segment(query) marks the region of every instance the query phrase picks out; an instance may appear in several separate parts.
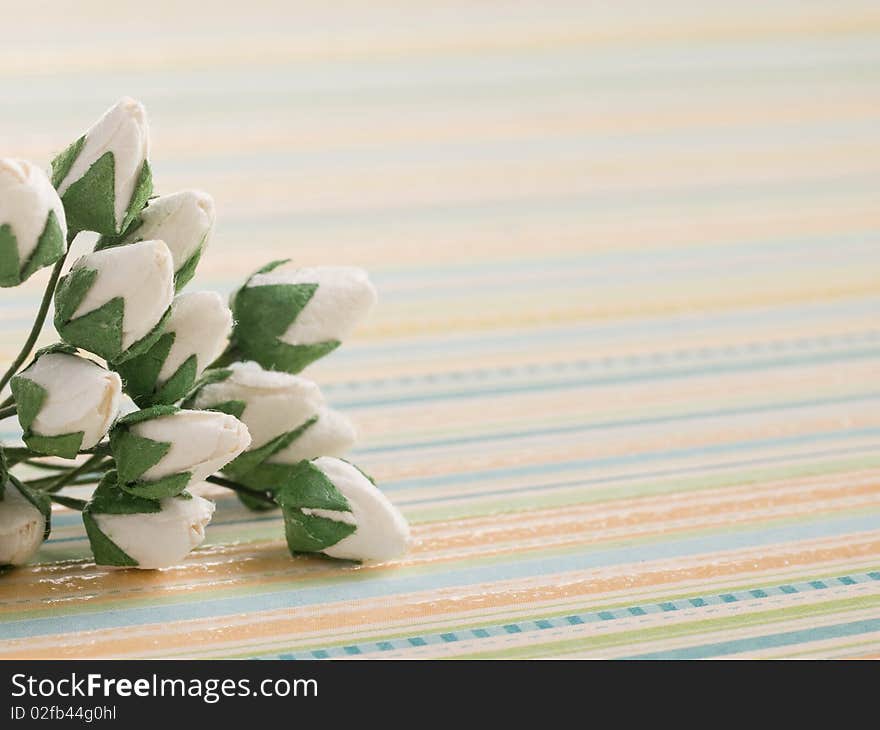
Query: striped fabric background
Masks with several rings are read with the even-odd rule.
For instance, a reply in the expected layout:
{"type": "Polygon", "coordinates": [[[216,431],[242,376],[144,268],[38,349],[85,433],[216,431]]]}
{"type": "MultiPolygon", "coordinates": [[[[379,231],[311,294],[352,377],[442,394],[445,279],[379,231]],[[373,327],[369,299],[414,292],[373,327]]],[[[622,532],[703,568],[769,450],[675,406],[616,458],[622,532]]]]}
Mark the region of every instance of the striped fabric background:
{"type": "MultiPolygon", "coordinates": [[[[360,1],[137,4],[81,1],[0,5],[0,154],[46,161],[123,93],[143,99],[150,113],[158,190],[200,187],[216,196],[219,226],[192,288],[231,290],[246,273],[272,258],[366,266],[380,289],[380,307],[352,341],[309,371],[332,403],[356,419],[364,437],[354,456],[413,522],[413,550],[396,564],[360,568],[286,554],[279,517],[250,514],[222,494],[206,545],[178,567],[159,572],[111,572],[92,565],[78,515],[62,509],[37,564],[0,575],[0,657],[877,657],[880,653],[880,13],[877,2],[463,2],[360,1]]],[[[47,277],[45,272],[19,289],[0,292],[0,355],[15,353],[47,277]]]]}

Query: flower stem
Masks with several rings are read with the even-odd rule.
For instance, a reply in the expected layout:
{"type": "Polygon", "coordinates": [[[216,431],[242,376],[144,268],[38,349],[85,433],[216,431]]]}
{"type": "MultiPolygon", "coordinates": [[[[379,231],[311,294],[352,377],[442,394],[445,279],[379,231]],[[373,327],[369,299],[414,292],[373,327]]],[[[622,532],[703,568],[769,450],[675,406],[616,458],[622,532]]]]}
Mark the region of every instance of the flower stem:
{"type": "Polygon", "coordinates": [[[88,502],[84,500],[60,495],[54,495],[55,494],[49,496],[52,501],[67,507],[81,512],[86,506],[88,502]]]}
{"type": "Polygon", "coordinates": [[[78,466],[58,476],[49,477],[28,482],[28,486],[39,489],[44,492],[51,494],[74,482],[78,477],[91,471],[99,471],[104,464],[99,464],[104,458],[104,454],[95,454],[78,466]]]}
{"type": "Polygon", "coordinates": [[[77,232],[70,231],[67,237],[67,249],[55,265],[43,295],[42,301],[30,333],[16,358],[0,379],[0,391],[8,383],[31,353],[40,334],[63,266],[77,232]]]}
{"type": "Polygon", "coordinates": [[[205,480],[207,481],[232,490],[246,495],[257,500],[264,502],[277,508],[278,502],[267,492],[250,488],[233,481],[217,476],[210,476],[205,480]]]}
{"type": "Polygon", "coordinates": [[[15,405],[11,405],[4,408],[0,408],[0,419],[4,419],[11,416],[16,415],[17,411],[17,407],[15,405]]]}

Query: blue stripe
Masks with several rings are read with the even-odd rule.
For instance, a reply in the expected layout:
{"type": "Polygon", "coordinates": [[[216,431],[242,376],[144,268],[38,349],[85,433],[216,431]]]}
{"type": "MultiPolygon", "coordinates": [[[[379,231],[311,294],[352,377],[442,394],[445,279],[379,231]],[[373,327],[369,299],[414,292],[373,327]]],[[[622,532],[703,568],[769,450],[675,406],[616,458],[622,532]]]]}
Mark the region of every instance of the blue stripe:
{"type": "Polygon", "coordinates": [[[625,658],[636,659],[670,660],[677,659],[702,659],[773,648],[778,648],[798,644],[802,644],[880,631],[880,618],[772,634],[692,647],[635,655],[625,658]]]}

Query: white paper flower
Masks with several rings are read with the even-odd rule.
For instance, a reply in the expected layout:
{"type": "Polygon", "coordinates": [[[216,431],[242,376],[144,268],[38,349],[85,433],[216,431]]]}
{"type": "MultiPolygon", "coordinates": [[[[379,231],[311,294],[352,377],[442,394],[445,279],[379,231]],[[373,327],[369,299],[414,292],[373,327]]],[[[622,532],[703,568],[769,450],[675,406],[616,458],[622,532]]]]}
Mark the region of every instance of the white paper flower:
{"type": "Polygon", "coordinates": [[[47,524],[46,515],[25,496],[14,481],[10,480],[6,484],[0,504],[0,565],[22,565],[28,561],[44,542],[47,524]]]}
{"type": "Polygon", "coordinates": [[[111,431],[110,442],[119,474],[120,487],[139,496],[157,499],[178,494],[189,485],[202,481],[242,453],[251,442],[247,427],[235,417],[221,412],[184,410],[169,406],[158,406],[153,408],[135,412],[119,420],[111,431]]]}
{"type": "Polygon", "coordinates": [[[74,230],[89,230],[111,235],[123,232],[146,202],[152,190],[152,182],[147,158],[149,151],[149,137],[146,113],[143,105],[133,99],[125,97],[109,109],[84,135],[53,161],[53,182],[64,203],[70,227],[74,230]]]}
{"type": "Polygon", "coordinates": [[[162,334],[157,328],[173,299],[173,265],[170,252],[163,241],[145,241],[131,245],[111,248],[87,254],[76,261],[68,274],[61,281],[55,295],[55,327],[66,342],[99,355],[109,360],[119,360],[137,353],[130,351],[136,344],[144,351],[162,334]]]}
{"type": "Polygon", "coordinates": [[[94,523],[90,536],[93,540],[93,549],[97,563],[101,564],[151,569],[165,568],[179,563],[196,547],[204,541],[206,527],[211,520],[215,508],[214,503],[199,496],[181,496],[164,498],[157,503],[158,511],[145,513],[139,512],[116,514],[101,513],[92,510],[89,514],[94,523]],[[116,550],[107,550],[105,541],[109,541],[116,550]],[[101,532],[100,536],[94,535],[94,526],[101,532]],[[101,541],[101,545],[97,547],[95,538],[101,541]]]}
{"type": "Polygon", "coordinates": [[[256,362],[230,364],[227,379],[204,386],[200,389],[194,401],[194,408],[206,409],[225,404],[237,404],[236,414],[247,426],[251,436],[251,450],[258,449],[277,437],[297,429],[316,415],[323,402],[323,397],[317,385],[308,379],[284,373],[263,370],[256,362]]]}
{"type": "Polygon", "coordinates": [[[202,373],[226,348],[232,328],[232,313],[218,293],[206,291],[179,295],[172,302],[170,314],[156,343],[145,353],[127,360],[118,367],[126,385],[126,392],[141,406],[159,403],[174,403],[186,396],[202,373]]]}
{"type": "Polygon", "coordinates": [[[0,159],[0,286],[7,287],[19,284],[40,268],[54,263],[64,254],[66,247],[67,224],[61,200],[44,172],[27,161],[11,159],[0,159]]]}
{"type": "Polygon", "coordinates": [[[267,369],[296,373],[315,360],[335,349],[340,343],[369,312],[377,300],[376,292],[365,271],[351,267],[322,266],[307,268],[295,268],[290,263],[276,262],[250,277],[245,286],[234,294],[231,305],[237,323],[233,336],[234,345],[244,358],[256,361],[267,369]]]}
{"type": "Polygon", "coordinates": [[[311,298],[293,322],[279,338],[283,342],[292,345],[310,345],[333,340],[340,341],[347,337],[360,321],[365,318],[377,300],[376,291],[363,269],[339,266],[322,266],[306,268],[297,268],[290,264],[285,264],[267,273],[254,275],[248,283],[247,287],[312,284],[317,286],[311,298]]]}
{"type": "Polygon", "coordinates": [[[195,190],[185,190],[151,200],[141,212],[138,219],[121,238],[103,238],[98,244],[98,249],[110,245],[123,245],[145,240],[162,240],[168,246],[173,258],[177,290],[181,289],[193,276],[196,265],[208,242],[215,220],[214,202],[209,194],[195,190]]]}
{"type": "Polygon", "coordinates": [[[330,456],[299,464],[297,479],[279,493],[277,498],[283,509],[288,546],[291,552],[321,552],[333,558],[362,561],[387,561],[400,556],[406,551],[410,533],[407,521],[381,491],[358,469],[346,461],[330,456]]]}
{"type": "Polygon", "coordinates": [[[80,450],[93,447],[104,437],[118,413],[121,396],[121,381],[119,376],[96,363],[67,351],[49,351],[38,355],[35,362],[12,379],[11,385],[18,409],[18,416],[25,433],[24,438],[29,447],[39,452],[72,458],[80,450]]]}

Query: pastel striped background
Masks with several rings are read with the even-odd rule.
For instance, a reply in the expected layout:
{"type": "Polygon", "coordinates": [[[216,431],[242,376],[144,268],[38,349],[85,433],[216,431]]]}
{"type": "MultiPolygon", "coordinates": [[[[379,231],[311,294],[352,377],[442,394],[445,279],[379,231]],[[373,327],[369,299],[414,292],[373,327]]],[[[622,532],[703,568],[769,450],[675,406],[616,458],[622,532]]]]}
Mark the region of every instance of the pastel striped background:
{"type": "MultiPolygon", "coordinates": [[[[63,510],[37,564],[0,577],[0,657],[880,657],[880,9],[876,2],[498,2],[178,3],[78,2],[0,3],[0,152],[46,161],[121,94],[139,96],[150,110],[159,190],[201,187],[214,194],[221,214],[215,239],[193,286],[230,291],[246,272],[273,258],[367,266],[381,291],[381,305],[353,340],[311,371],[331,402],[356,418],[364,437],[355,457],[414,523],[413,551],[396,564],[361,568],[286,555],[278,516],[253,516],[222,495],[207,545],[178,567],[160,572],[110,572],[91,565],[78,516],[63,510]]],[[[0,297],[0,353],[8,359],[30,321],[45,275],[0,297]]]]}

